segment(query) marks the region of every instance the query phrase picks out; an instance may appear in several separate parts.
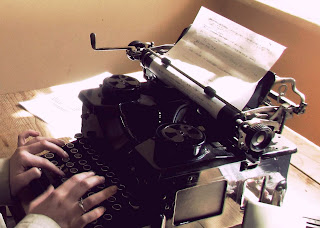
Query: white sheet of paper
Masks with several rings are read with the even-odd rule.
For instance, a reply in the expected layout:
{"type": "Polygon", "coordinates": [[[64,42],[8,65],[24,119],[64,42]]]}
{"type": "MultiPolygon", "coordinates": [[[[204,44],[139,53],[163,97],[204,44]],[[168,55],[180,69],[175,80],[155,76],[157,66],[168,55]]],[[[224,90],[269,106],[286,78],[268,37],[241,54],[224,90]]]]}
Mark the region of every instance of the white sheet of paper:
{"type": "MultiPolygon", "coordinates": [[[[285,47],[277,43],[251,31],[244,27],[207,9],[202,7],[189,30],[166,55],[171,60],[174,65],[205,86],[210,86],[216,90],[217,94],[240,110],[242,110],[250,99],[259,81],[279,58],[285,49],[285,47]]],[[[216,118],[220,110],[225,104],[215,98],[211,99],[204,95],[203,89],[198,86],[185,77],[180,74],[168,66],[168,71],[161,69],[161,63],[157,58],[151,67],[164,81],[173,85],[183,91],[191,98],[208,110],[216,118]],[[159,75],[163,73],[168,76],[159,75]]]]}

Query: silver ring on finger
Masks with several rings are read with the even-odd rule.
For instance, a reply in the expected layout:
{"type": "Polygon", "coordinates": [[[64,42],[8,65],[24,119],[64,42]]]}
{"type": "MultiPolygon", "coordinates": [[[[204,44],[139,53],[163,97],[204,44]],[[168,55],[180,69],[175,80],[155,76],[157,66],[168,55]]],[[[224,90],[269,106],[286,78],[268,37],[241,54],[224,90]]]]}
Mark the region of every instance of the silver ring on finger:
{"type": "Polygon", "coordinates": [[[80,200],[78,202],[79,207],[82,209],[83,213],[86,213],[87,212],[85,208],[84,207],[83,200],[81,197],[80,200]]]}

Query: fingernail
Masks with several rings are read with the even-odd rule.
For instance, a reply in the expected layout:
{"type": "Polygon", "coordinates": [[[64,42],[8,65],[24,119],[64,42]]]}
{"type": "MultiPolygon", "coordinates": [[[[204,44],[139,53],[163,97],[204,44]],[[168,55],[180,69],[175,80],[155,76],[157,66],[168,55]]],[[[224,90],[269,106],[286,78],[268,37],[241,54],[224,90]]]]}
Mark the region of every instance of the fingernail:
{"type": "Polygon", "coordinates": [[[102,206],[100,208],[104,214],[105,210],[106,212],[106,208],[102,206]]]}
{"type": "Polygon", "coordinates": [[[114,194],[118,189],[116,185],[115,185],[114,185],[110,187],[110,189],[114,194]]]}
{"type": "Polygon", "coordinates": [[[65,151],[63,151],[65,156],[66,156],[67,159],[69,156],[69,154],[65,151]]]}

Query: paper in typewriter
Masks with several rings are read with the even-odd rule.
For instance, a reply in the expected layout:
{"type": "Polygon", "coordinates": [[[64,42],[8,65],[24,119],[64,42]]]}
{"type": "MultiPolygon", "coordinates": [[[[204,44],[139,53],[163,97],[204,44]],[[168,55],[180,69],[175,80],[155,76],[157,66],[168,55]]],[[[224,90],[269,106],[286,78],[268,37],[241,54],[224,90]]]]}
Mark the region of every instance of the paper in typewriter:
{"type": "MultiPolygon", "coordinates": [[[[250,99],[259,81],[267,72],[279,58],[285,49],[285,47],[262,36],[251,31],[246,28],[203,7],[202,7],[189,30],[183,37],[166,55],[171,60],[173,64],[203,85],[210,86],[215,89],[218,95],[239,109],[242,110],[250,99]]],[[[175,86],[186,93],[192,99],[205,108],[216,118],[221,109],[225,104],[218,100],[217,98],[211,99],[204,95],[203,89],[198,86],[171,68],[170,73],[163,80],[175,86]]],[[[158,61],[158,73],[161,74],[160,63],[158,61]]]]}

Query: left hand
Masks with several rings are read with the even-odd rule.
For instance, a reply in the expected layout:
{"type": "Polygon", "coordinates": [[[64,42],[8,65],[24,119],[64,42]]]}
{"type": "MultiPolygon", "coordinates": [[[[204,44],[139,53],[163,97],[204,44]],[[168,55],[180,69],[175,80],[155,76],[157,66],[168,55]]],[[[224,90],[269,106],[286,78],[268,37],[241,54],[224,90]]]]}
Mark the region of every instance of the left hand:
{"type": "Polygon", "coordinates": [[[55,153],[62,157],[68,157],[68,154],[61,148],[65,143],[61,140],[50,138],[40,137],[38,132],[31,130],[29,130],[22,133],[18,136],[18,146],[15,152],[10,159],[10,180],[11,196],[17,196],[18,192],[28,185],[31,181],[40,177],[41,176],[41,172],[39,168],[44,168],[49,170],[59,175],[65,175],[62,171],[49,161],[46,159],[36,155],[37,154],[45,150],[55,153]],[[31,136],[31,137],[35,137],[27,142],[27,138],[31,136]]]}

